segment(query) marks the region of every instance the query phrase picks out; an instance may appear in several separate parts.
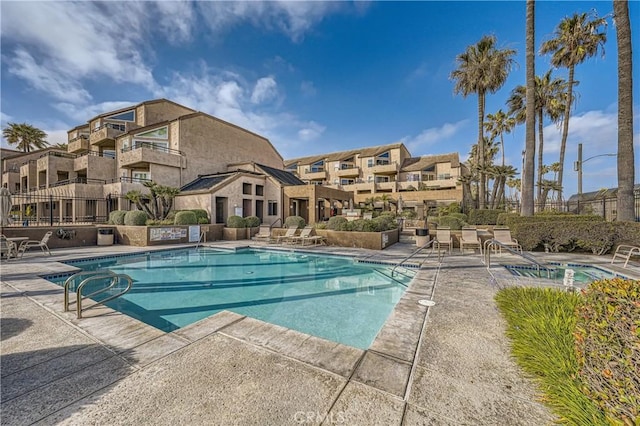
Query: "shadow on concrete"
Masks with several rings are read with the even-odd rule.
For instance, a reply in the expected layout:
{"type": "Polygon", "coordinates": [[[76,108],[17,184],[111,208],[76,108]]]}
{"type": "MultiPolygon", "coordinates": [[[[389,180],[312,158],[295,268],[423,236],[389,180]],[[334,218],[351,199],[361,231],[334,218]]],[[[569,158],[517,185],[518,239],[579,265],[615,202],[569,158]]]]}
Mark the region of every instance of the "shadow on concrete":
{"type": "Polygon", "coordinates": [[[0,333],[0,341],[13,337],[18,335],[31,326],[34,323],[30,320],[21,318],[2,318],[1,322],[0,333]]]}
{"type": "Polygon", "coordinates": [[[54,415],[55,419],[51,423],[57,423],[81,410],[85,404],[79,400],[91,396],[92,401],[109,390],[111,385],[130,374],[133,370],[131,366],[107,347],[99,344],[84,344],[56,347],[38,350],[3,354],[0,358],[2,366],[2,379],[0,383],[0,391],[2,407],[1,425],[32,424],[41,420],[49,424],[47,417],[54,415]]]}

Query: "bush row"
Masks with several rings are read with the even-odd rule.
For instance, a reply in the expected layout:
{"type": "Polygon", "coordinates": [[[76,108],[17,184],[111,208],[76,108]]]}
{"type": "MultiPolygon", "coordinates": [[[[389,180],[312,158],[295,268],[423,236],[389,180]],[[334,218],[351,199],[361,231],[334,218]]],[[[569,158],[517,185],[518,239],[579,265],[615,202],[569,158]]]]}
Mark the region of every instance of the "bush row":
{"type": "Polygon", "coordinates": [[[244,218],[239,216],[235,215],[228,217],[226,226],[229,228],[247,228],[258,227],[260,224],[260,219],[256,216],[249,216],[244,218]]]}
{"type": "Polygon", "coordinates": [[[164,220],[159,220],[149,219],[146,213],[140,210],[126,211],[118,210],[110,212],[108,223],[114,225],[142,226],[147,225],[179,225],[206,224],[210,223],[207,211],[199,208],[192,210],[185,210],[171,211],[164,220]]]}
{"type": "Polygon", "coordinates": [[[318,226],[318,228],[322,229],[324,228],[337,231],[373,232],[381,232],[397,228],[397,222],[391,215],[381,215],[373,219],[358,219],[353,221],[349,221],[345,218],[340,216],[331,217],[325,226],[324,224],[318,226]]]}

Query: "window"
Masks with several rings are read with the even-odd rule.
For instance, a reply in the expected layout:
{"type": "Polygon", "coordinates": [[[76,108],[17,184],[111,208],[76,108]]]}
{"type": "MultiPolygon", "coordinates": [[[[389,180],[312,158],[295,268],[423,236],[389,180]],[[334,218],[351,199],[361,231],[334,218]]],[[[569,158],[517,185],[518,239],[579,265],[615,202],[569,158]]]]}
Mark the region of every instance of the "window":
{"type": "Polygon", "coordinates": [[[150,173],[148,172],[138,172],[134,171],[132,174],[132,181],[134,182],[139,181],[143,181],[150,180],[150,173]]]}
{"type": "Polygon", "coordinates": [[[268,215],[271,216],[277,216],[278,212],[277,214],[278,208],[277,201],[271,200],[269,200],[268,203],[268,215]]]}
{"type": "Polygon", "coordinates": [[[138,137],[152,138],[161,139],[168,139],[168,128],[167,126],[149,131],[143,133],[139,133],[134,136],[138,137]]]}
{"type": "Polygon", "coordinates": [[[355,183],[354,179],[341,179],[341,184],[344,185],[350,185],[355,183]]]}
{"type": "Polygon", "coordinates": [[[374,163],[374,160],[372,159],[368,159],[367,162],[367,167],[373,167],[374,163]]]}
{"type": "Polygon", "coordinates": [[[256,195],[259,196],[263,196],[264,194],[264,186],[262,185],[256,185],[256,195]]]}
{"type": "Polygon", "coordinates": [[[138,140],[134,140],[133,145],[134,149],[140,148],[144,148],[151,149],[163,152],[168,152],[168,142],[156,141],[153,142],[149,141],[138,140]]]}
{"type": "Polygon", "coordinates": [[[243,194],[248,195],[250,195],[252,192],[252,184],[248,183],[243,183],[243,194]]]}
{"type": "Polygon", "coordinates": [[[124,121],[128,121],[132,122],[135,121],[135,111],[133,110],[129,110],[131,111],[128,111],[113,115],[106,118],[106,119],[113,120],[124,121]]]}
{"type": "Polygon", "coordinates": [[[324,160],[320,160],[312,164],[309,170],[310,173],[320,172],[324,171],[324,160]]]}

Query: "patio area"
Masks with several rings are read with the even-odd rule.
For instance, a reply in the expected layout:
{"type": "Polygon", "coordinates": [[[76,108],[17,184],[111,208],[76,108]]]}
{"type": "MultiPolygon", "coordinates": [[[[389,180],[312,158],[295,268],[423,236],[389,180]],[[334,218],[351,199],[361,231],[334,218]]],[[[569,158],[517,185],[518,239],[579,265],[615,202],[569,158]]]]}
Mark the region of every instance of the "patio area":
{"type": "MultiPolygon", "coordinates": [[[[63,312],[63,289],[38,276],[68,272],[74,268],[59,262],[69,259],[154,250],[151,247],[115,246],[55,250],[50,257],[35,251],[26,253],[23,259],[2,262],[1,422],[8,425],[41,424],[321,424],[506,424],[535,425],[552,423],[554,417],[538,400],[536,389],[509,357],[509,344],[503,332],[505,325],[492,299],[500,284],[513,286],[518,280],[498,284],[476,254],[455,252],[437,263],[437,256],[427,260],[368,350],[360,350],[226,311],[168,334],[105,307],[88,311],[85,318],[78,320],[72,312],[63,312]],[[429,308],[418,303],[422,299],[433,300],[435,305],[429,308]]],[[[343,254],[371,261],[398,262],[416,249],[413,245],[399,243],[383,251],[329,247],[305,247],[306,251],[343,254]]],[[[555,255],[575,262],[598,261],[607,268],[610,257],[555,255]]],[[[215,247],[260,246],[264,244],[244,241],[211,243],[215,247]]],[[[628,275],[640,276],[640,270],[635,266],[619,270],[628,275]]]]}

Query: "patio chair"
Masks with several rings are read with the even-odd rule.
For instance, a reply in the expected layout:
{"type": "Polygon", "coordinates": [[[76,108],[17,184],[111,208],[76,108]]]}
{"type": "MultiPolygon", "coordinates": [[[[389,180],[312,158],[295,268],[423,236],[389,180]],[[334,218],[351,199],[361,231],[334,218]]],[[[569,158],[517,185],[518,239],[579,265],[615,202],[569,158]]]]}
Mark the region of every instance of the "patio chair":
{"type": "Polygon", "coordinates": [[[297,232],[298,228],[297,226],[293,226],[289,228],[288,228],[285,234],[283,235],[277,236],[276,241],[278,243],[283,243],[288,241],[295,236],[296,231],[297,232]]]}
{"type": "Polygon", "coordinates": [[[29,240],[22,242],[18,248],[18,252],[21,258],[24,255],[25,251],[33,247],[39,247],[44,254],[46,248],[46,253],[48,253],[51,257],[51,253],[48,246],[48,241],[53,233],[52,231],[47,231],[41,241],[35,240],[29,240]]]}
{"type": "Polygon", "coordinates": [[[273,241],[273,237],[271,235],[271,229],[269,225],[260,225],[258,233],[252,237],[253,240],[260,241],[272,242],[273,241]]]}
{"type": "Polygon", "coordinates": [[[0,235],[0,256],[6,256],[7,260],[8,260],[12,257],[16,258],[17,254],[17,249],[16,244],[12,241],[8,240],[5,235],[0,235]]]}
{"type": "MultiPolygon", "coordinates": [[[[513,249],[521,253],[522,253],[522,248],[516,239],[512,238],[509,228],[494,228],[494,235],[493,239],[497,241],[503,245],[513,249]]],[[[501,248],[502,247],[498,246],[499,251],[501,252],[501,248]]]]}
{"type": "Polygon", "coordinates": [[[314,230],[313,226],[306,226],[301,232],[299,236],[292,237],[289,241],[295,243],[293,244],[300,242],[301,245],[306,245],[306,242],[312,243],[315,245],[325,243],[325,238],[321,236],[315,235],[311,235],[314,230]]]}
{"type": "Polygon", "coordinates": [[[453,244],[451,235],[451,231],[450,227],[438,227],[436,230],[436,237],[434,241],[433,247],[440,250],[441,246],[445,246],[450,254],[453,246],[453,244]]]}
{"type": "Polygon", "coordinates": [[[463,253],[465,246],[473,249],[478,248],[482,256],[482,245],[481,240],[478,236],[477,229],[472,227],[463,227],[460,240],[460,251],[463,253]]]}

